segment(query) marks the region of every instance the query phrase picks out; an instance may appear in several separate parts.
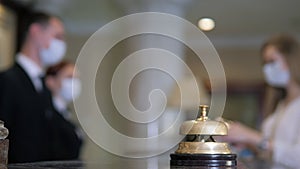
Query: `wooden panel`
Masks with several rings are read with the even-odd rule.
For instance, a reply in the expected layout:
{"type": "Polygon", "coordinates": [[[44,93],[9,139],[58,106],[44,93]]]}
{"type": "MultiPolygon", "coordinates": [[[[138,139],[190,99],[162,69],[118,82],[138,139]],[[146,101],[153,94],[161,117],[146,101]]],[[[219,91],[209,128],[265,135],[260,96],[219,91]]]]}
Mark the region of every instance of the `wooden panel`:
{"type": "Polygon", "coordinates": [[[0,4],[0,70],[2,70],[9,67],[12,64],[14,56],[15,46],[16,19],[15,15],[12,11],[0,4]]]}

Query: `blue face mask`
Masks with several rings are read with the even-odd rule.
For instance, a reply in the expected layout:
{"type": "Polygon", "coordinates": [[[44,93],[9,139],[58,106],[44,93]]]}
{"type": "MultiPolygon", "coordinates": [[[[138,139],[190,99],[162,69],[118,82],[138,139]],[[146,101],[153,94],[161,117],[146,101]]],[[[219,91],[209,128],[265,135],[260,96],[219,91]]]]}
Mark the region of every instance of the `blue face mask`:
{"type": "Polygon", "coordinates": [[[62,60],[65,54],[66,50],[66,45],[64,41],[57,39],[53,38],[50,42],[49,48],[45,49],[42,49],[40,52],[40,58],[43,65],[44,66],[50,66],[55,64],[62,60]]]}
{"type": "Polygon", "coordinates": [[[62,84],[60,92],[60,94],[65,101],[69,103],[70,102],[74,99],[78,98],[81,92],[81,81],[77,78],[66,78],[62,80],[62,84]]]}
{"type": "Polygon", "coordinates": [[[285,87],[288,85],[290,78],[290,74],[288,70],[284,70],[281,65],[279,61],[273,61],[275,62],[265,64],[263,68],[263,70],[265,77],[267,83],[272,86],[277,87],[285,87]]]}

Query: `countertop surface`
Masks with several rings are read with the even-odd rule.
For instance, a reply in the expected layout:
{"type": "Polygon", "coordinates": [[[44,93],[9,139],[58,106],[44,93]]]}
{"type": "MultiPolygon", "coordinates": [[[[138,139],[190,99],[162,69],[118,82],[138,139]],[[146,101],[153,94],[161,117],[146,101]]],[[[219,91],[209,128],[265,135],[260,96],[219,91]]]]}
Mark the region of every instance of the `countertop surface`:
{"type": "MultiPolygon", "coordinates": [[[[123,164],[125,165],[115,164],[106,164],[92,163],[88,163],[81,161],[50,161],[48,162],[42,162],[15,164],[10,164],[6,167],[0,167],[0,169],[117,169],[121,168],[128,169],[139,169],[144,168],[144,167],[132,165],[123,164]]],[[[238,160],[238,166],[233,168],[244,169],[292,169],[285,166],[279,165],[274,164],[270,162],[261,160],[255,160],[251,159],[253,160],[238,160]]],[[[203,167],[171,167],[167,166],[168,167],[162,167],[162,169],[203,169],[203,167]]],[[[161,167],[157,167],[157,169],[161,169],[161,167]]],[[[213,169],[217,169],[217,167],[213,167],[213,169]]],[[[225,169],[229,169],[228,167],[225,169]]]]}

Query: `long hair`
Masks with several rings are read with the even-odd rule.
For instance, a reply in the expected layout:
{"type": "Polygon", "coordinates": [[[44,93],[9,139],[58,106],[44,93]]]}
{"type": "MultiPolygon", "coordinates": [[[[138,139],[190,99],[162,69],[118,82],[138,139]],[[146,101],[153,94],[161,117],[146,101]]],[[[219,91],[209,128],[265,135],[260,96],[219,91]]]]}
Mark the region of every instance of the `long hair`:
{"type": "Polygon", "coordinates": [[[297,39],[290,35],[284,34],[280,34],[273,36],[264,43],[261,49],[261,55],[269,45],[274,47],[284,56],[287,63],[290,71],[291,77],[292,78],[297,81],[298,84],[300,84],[300,66],[299,68],[300,60],[300,48],[299,43],[297,40],[297,39]]]}
{"type": "MultiPolygon", "coordinates": [[[[261,48],[261,54],[262,56],[267,47],[272,46],[276,48],[282,55],[286,61],[287,64],[290,72],[290,77],[293,79],[300,85],[300,47],[299,43],[296,38],[290,35],[286,34],[278,34],[271,37],[265,41],[261,48]]],[[[266,97],[270,97],[265,99],[266,100],[270,103],[270,107],[267,112],[274,111],[275,108],[279,101],[285,97],[286,96],[286,92],[285,88],[277,88],[269,86],[267,86],[267,92],[273,92],[272,94],[268,93],[266,97]]]]}

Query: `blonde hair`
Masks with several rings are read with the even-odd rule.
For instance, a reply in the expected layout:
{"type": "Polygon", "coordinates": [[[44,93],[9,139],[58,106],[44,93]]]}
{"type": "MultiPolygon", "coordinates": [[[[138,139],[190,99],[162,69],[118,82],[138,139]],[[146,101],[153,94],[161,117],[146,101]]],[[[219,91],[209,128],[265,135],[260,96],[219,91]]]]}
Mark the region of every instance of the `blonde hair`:
{"type": "MultiPolygon", "coordinates": [[[[293,78],[300,86],[300,47],[299,43],[297,39],[290,35],[286,34],[278,34],[271,37],[265,41],[261,48],[261,56],[265,52],[266,48],[271,46],[276,48],[283,56],[286,61],[287,64],[290,72],[291,78],[293,78]]],[[[276,106],[280,100],[284,98],[286,95],[286,89],[282,88],[277,88],[269,86],[267,86],[266,91],[264,108],[264,112],[266,116],[275,110],[276,106]]]]}
{"type": "Polygon", "coordinates": [[[272,46],[274,47],[284,56],[290,71],[291,77],[295,79],[300,86],[300,65],[299,67],[300,61],[300,48],[299,43],[297,40],[297,39],[290,35],[284,34],[279,34],[274,36],[273,36],[266,41],[263,45],[261,49],[261,54],[264,52],[267,47],[272,46]]]}

